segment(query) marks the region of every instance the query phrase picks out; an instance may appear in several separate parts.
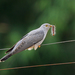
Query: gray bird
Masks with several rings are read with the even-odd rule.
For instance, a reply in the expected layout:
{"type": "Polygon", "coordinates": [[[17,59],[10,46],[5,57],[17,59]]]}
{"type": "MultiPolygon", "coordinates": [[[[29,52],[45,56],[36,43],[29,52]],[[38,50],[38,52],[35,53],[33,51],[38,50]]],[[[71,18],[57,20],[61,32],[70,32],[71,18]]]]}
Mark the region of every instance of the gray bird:
{"type": "Polygon", "coordinates": [[[38,28],[34,30],[31,31],[27,34],[20,40],[11,48],[5,53],[9,53],[8,54],[4,56],[4,57],[0,59],[0,62],[4,61],[10,57],[11,56],[22,51],[27,49],[30,50],[34,48],[35,51],[39,46],[40,48],[40,46],[44,40],[46,36],[48,31],[50,28],[51,27],[53,26],[48,23],[45,23],[43,24],[38,28]]]}

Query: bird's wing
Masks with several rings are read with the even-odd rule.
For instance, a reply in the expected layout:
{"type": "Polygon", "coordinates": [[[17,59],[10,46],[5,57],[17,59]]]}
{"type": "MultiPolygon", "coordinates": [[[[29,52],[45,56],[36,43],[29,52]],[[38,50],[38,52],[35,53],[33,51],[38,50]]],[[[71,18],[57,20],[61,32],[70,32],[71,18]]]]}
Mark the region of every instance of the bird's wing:
{"type": "Polygon", "coordinates": [[[19,41],[15,46],[13,50],[12,49],[13,54],[20,52],[34,45],[42,40],[43,40],[44,36],[44,34],[43,30],[39,30],[41,31],[37,31],[33,34],[29,35],[22,39],[22,41],[19,41]]]}
{"type": "MultiPolygon", "coordinates": [[[[12,51],[16,44],[15,45],[10,48],[10,49],[5,52],[6,53],[10,52],[11,51],[12,51]]],[[[29,34],[27,34],[25,35],[20,39],[26,38],[25,37],[29,34]]]]}
{"type": "Polygon", "coordinates": [[[44,34],[43,30],[39,30],[41,31],[35,31],[37,32],[30,34],[32,35],[28,35],[22,39],[17,43],[16,44],[12,50],[13,52],[13,54],[15,54],[24,50],[34,45],[39,42],[44,38],[44,34]]]}

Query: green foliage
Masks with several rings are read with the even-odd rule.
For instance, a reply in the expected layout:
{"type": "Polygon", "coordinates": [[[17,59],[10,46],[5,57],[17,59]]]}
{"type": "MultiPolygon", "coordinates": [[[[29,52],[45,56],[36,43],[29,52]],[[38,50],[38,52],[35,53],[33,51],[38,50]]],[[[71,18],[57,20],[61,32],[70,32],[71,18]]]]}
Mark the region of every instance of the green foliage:
{"type": "MultiPolygon", "coordinates": [[[[23,35],[24,35],[30,31],[37,28],[42,24],[47,22],[51,24],[56,25],[56,34],[55,36],[51,36],[50,34],[50,30],[49,32],[47,36],[47,37],[43,43],[47,43],[68,40],[75,39],[75,0],[34,0],[29,1],[27,0],[0,0],[0,48],[6,48],[10,47],[16,43],[17,41],[21,39],[23,35]]],[[[0,63],[0,67],[1,69],[4,68],[14,67],[32,65],[42,64],[53,63],[64,62],[75,61],[75,48],[74,44],[75,44],[74,42],[72,43],[58,44],[54,45],[42,46],[35,51],[36,50],[27,51],[27,50],[20,53],[14,55],[3,63],[0,63]]],[[[28,75],[32,74],[33,75],[74,75],[74,65],[62,65],[60,66],[52,66],[44,67],[32,68],[22,69],[14,70],[0,71],[0,75],[19,75],[23,74],[28,75]]],[[[3,55],[4,56],[5,51],[0,51],[0,59],[3,55]]]]}

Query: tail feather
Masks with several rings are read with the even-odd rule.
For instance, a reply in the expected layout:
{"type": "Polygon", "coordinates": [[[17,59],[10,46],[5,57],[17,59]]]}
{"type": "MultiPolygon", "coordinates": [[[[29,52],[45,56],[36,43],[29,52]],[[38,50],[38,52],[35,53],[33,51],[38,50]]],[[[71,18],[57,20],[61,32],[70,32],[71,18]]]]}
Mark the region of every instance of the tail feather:
{"type": "Polygon", "coordinates": [[[0,59],[0,62],[2,62],[6,60],[11,56],[13,55],[10,53],[4,56],[4,57],[0,59]]]}

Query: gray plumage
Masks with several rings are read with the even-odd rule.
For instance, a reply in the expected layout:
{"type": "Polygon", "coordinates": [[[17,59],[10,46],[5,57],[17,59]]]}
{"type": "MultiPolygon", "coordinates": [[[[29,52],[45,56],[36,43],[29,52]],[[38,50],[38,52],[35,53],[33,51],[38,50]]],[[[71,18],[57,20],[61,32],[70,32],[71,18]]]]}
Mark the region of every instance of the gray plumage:
{"type": "Polygon", "coordinates": [[[19,41],[10,49],[5,53],[9,53],[8,54],[4,56],[4,57],[0,59],[0,62],[4,61],[14,54],[15,54],[24,50],[29,49],[30,50],[34,48],[36,50],[37,49],[39,45],[41,45],[45,38],[50,27],[50,24],[46,23],[42,25],[37,29],[33,30],[27,34],[19,41]],[[48,28],[47,26],[48,24],[48,28]]]}

